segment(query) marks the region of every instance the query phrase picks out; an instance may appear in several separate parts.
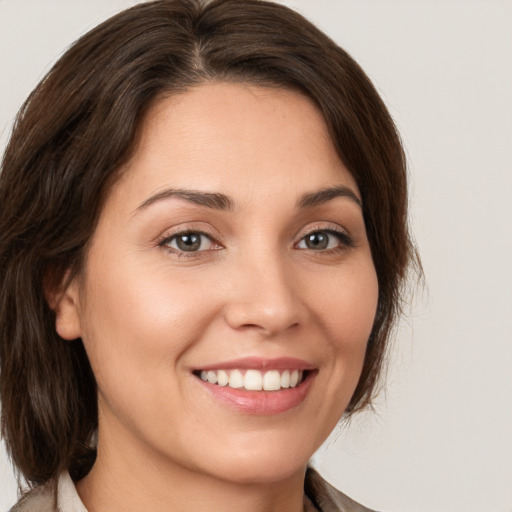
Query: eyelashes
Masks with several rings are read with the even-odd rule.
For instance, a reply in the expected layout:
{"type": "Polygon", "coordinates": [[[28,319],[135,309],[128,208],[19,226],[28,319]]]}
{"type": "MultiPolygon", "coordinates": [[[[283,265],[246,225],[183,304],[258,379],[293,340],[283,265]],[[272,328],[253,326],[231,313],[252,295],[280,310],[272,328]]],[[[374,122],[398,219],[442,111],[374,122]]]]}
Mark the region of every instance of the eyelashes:
{"type": "Polygon", "coordinates": [[[201,231],[184,230],[167,237],[160,241],[159,246],[168,248],[174,251],[186,253],[202,252],[208,250],[217,250],[223,247],[216,243],[210,235],[201,231]]]}
{"type": "MultiPolygon", "coordinates": [[[[158,246],[164,248],[180,257],[196,257],[202,255],[206,252],[220,250],[225,248],[209,234],[201,230],[185,229],[169,235],[167,235],[158,242],[158,246]]],[[[330,228],[316,228],[309,231],[293,246],[297,249],[317,253],[330,254],[339,252],[353,247],[354,243],[352,239],[345,231],[335,229],[330,228]]]]}
{"type": "Polygon", "coordinates": [[[301,239],[296,245],[297,248],[313,250],[314,251],[329,251],[336,249],[351,247],[353,246],[353,240],[344,232],[332,229],[317,229],[312,231],[311,231],[301,238],[301,239]]]}

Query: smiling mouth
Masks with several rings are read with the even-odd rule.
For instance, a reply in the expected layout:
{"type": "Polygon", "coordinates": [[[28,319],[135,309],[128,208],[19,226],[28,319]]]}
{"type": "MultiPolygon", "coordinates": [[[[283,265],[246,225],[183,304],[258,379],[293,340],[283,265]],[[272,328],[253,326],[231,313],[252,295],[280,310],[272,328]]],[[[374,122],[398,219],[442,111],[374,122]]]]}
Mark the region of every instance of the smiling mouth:
{"type": "Polygon", "coordinates": [[[308,374],[308,370],[289,369],[280,370],[274,369],[272,370],[262,371],[255,369],[238,369],[220,370],[199,370],[193,373],[203,381],[218,386],[250,391],[279,391],[283,389],[297,388],[306,378],[308,374]]]}

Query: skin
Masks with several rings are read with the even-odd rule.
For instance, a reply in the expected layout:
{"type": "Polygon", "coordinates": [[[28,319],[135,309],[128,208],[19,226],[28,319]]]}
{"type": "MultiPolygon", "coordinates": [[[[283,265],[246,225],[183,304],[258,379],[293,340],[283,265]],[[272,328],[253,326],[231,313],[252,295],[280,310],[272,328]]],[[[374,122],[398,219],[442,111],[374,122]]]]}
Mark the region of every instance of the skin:
{"type": "Polygon", "coordinates": [[[378,285],[360,206],[354,198],[342,195],[308,208],[296,208],[300,196],[334,186],[345,186],[358,198],[358,188],[334,149],[321,114],[311,101],[295,91],[230,83],[210,83],[157,102],[146,117],[134,154],[109,194],[90,245],[83,273],[56,299],[57,330],[64,339],[82,338],[98,383],[99,419],[98,459],[90,473],[76,487],[89,512],[144,510],[287,512],[302,510],[304,472],[311,456],[339,421],[357,384],[377,305],[378,285]],[[211,397],[192,369],[246,356],[302,358],[314,365],[317,374],[303,403],[279,415],[245,414],[211,397]],[[170,188],[227,194],[234,205],[232,211],[218,210],[176,197],[149,199],[170,188]],[[169,237],[183,229],[206,231],[200,251],[182,253],[169,237]],[[304,235],[328,229],[339,229],[345,236],[328,235],[329,248],[313,249],[306,245],[304,235]]]}

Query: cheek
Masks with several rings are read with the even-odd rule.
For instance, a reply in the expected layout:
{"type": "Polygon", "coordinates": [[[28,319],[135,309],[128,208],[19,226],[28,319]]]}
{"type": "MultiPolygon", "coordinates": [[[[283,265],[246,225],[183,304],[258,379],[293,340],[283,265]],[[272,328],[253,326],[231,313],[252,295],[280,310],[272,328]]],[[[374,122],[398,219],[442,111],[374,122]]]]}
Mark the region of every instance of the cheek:
{"type": "Polygon", "coordinates": [[[350,351],[357,351],[364,350],[372,329],[376,313],[378,297],[378,283],[376,273],[371,258],[365,258],[348,268],[332,273],[323,280],[321,290],[317,289],[312,298],[316,310],[322,319],[321,323],[327,331],[335,349],[350,351]]]}
{"type": "Polygon", "coordinates": [[[329,381],[326,385],[326,398],[334,404],[337,412],[333,412],[336,422],[350,400],[359,380],[364,362],[368,340],[372,330],[376,312],[378,299],[378,283],[376,273],[371,258],[365,258],[344,272],[340,272],[324,283],[325,289],[324,293],[318,294],[314,300],[320,306],[316,309],[322,319],[321,324],[325,330],[325,337],[329,342],[326,347],[325,358],[330,362],[329,381]]]}
{"type": "Polygon", "coordinates": [[[217,306],[214,296],[204,293],[204,280],[188,275],[186,279],[166,269],[164,265],[132,265],[133,258],[119,259],[115,265],[96,265],[92,260],[89,267],[102,270],[88,276],[86,295],[87,300],[83,309],[83,340],[99,385],[107,379],[132,378],[154,370],[156,378],[159,370],[165,370],[167,376],[169,368],[179,365],[181,354],[199,340],[216,312],[217,306]]]}

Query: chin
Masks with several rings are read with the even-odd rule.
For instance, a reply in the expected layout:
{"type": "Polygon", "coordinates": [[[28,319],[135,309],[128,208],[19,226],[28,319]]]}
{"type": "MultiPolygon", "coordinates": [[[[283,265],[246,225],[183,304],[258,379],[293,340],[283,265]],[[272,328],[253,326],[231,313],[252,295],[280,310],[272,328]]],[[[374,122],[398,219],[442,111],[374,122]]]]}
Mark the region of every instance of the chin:
{"type": "Polygon", "coordinates": [[[304,447],[296,446],[285,447],[269,446],[265,449],[263,443],[259,443],[254,449],[244,449],[238,450],[236,446],[231,448],[231,453],[225,453],[222,458],[211,458],[217,463],[211,468],[211,473],[224,480],[241,484],[270,484],[280,482],[300,474],[302,479],[313,450],[304,453],[304,447]],[[222,459],[222,463],[217,462],[222,459]]]}
{"type": "Polygon", "coordinates": [[[266,460],[264,463],[256,463],[252,461],[239,461],[230,468],[224,468],[223,474],[219,474],[219,467],[215,468],[217,472],[216,477],[231,482],[244,485],[255,485],[264,484],[269,485],[281,482],[300,474],[302,479],[307,465],[307,461],[303,461],[299,464],[291,464],[287,461],[266,460]]]}

